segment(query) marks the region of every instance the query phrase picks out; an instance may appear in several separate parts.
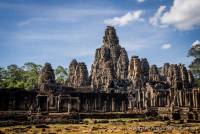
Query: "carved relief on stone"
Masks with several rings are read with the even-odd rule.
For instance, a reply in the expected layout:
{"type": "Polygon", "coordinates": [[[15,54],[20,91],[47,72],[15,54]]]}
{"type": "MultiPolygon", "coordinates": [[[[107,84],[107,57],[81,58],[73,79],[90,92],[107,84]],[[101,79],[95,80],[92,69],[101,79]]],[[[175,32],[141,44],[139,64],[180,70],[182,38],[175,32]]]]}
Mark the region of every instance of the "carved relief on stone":
{"type": "Polygon", "coordinates": [[[143,73],[142,75],[141,65],[140,58],[139,60],[138,56],[132,56],[130,61],[129,64],[128,71],[129,71],[128,75],[128,79],[132,82],[133,86],[133,88],[137,89],[141,89],[143,84],[142,81],[143,73]]]}
{"type": "Polygon", "coordinates": [[[149,81],[161,81],[161,79],[158,69],[156,65],[152,65],[149,70],[149,81]]]}
{"type": "Polygon", "coordinates": [[[117,73],[116,71],[117,75],[117,79],[127,79],[128,73],[128,67],[129,61],[127,53],[125,49],[126,48],[122,48],[120,52],[120,56],[117,63],[117,73]]]}
{"type": "Polygon", "coordinates": [[[162,77],[163,75],[163,80],[166,81],[167,79],[168,73],[170,72],[168,72],[170,65],[169,63],[165,63],[162,68],[161,73],[162,77]]]}
{"type": "Polygon", "coordinates": [[[142,80],[143,78],[143,83],[145,87],[146,84],[144,83],[148,82],[149,78],[149,64],[146,58],[142,58],[141,61],[141,68],[143,76],[142,80]]]}
{"type": "Polygon", "coordinates": [[[184,89],[188,89],[190,85],[189,86],[189,81],[188,72],[186,68],[183,64],[180,64],[179,67],[182,84],[182,86],[184,89]]]}
{"type": "Polygon", "coordinates": [[[168,81],[169,81],[171,87],[175,88],[176,89],[181,89],[182,88],[182,84],[180,72],[179,67],[178,68],[177,64],[171,64],[168,71],[169,73],[168,81]]]}
{"type": "Polygon", "coordinates": [[[186,69],[185,65],[181,64],[177,65],[178,64],[173,64],[169,65],[169,67],[164,67],[162,67],[166,69],[164,75],[165,76],[165,80],[167,80],[168,84],[172,87],[176,89],[187,89],[192,87],[193,85],[193,76],[191,72],[187,70],[187,67],[186,69]],[[168,68],[168,71],[167,69],[168,68]]]}
{"type": "Polygon", "coordinates": [[[85,63],[81,62],[79,64],[76,60],[72,60],[72,61],[69,66],[69,73],[68,82],[68,86],[75,87],[89,86],[88,85],[89,83],[88,78],[89,80],[88,75],[87,65],[86,67],[85,63]]]}
{"type": "Polygon", "coordinates": [[[40,89],[41,90],[39,91],[44,93],[51,90],[55,90],[52,88],[56,86],[56,84],[54,70],[53,71],[52,67],[50,63],[45,63],[44,67],[43,67],[39,77],[38,84],[40,89]]]}
{"type": "Polygon", "coordinates": [[[194,77],[191,71],[189,69],[188,71],[188,78],[190,86],[190,88],[194,86],[194,77]]]}
{"type": "Polygon", "coordinates": [[[96,90],[100,89],[104,91],[108,91],[108,87],[109,88],[111,83],[116,79],[125,79],[127,78],[128,70],[128,57],[125,49],[123,48],[119,45],[119,41],[115,31],[114,27],[108,26],[105,31],[105,34],[103,38],[103,46],[100,48],[96,49],[95,58],[95,60],[91,68],[91,84],[92,88],[96,90]]]}

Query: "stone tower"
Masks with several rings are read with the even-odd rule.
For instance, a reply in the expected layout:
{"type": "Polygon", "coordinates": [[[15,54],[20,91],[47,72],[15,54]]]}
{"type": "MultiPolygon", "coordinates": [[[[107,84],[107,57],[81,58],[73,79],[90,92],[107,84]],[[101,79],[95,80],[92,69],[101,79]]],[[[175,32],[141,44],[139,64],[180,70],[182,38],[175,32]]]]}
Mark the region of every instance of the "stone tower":
{"type": "Polygon", "coordinates": [[[149,70],[149,81],[161,81],[161,77],[160,76],[159,71],[156,65],[151,65],[150,69],[149,70]]]}
{"type": "Polygon", "coordinates": [[[89,84],[87,65],[86,67],[85,63],[82,62],[78,63],[75,59],[73,60],[72,60],[69,66],[69,75],[67,83],[68,83],[68,86],[73,87],[81,87],[88,86],[89,84]]]}
{"type": "Polygon", "coordinates": [[[128,78],[132,83],[134,89],[141,89],[143,84],[142,83],[143,73],[142,75],[141,63],[140,58],[139,60],[138,56],[132,56],[130,61],[129,64],[128,71],[129,69],[128,78]]]}
{"type": "Polygon", "coordinates": [[[119,41],[117,36],[114,27],[108,26],[107,27],[105,31],[105,34],[103,38],[103,44],[101,47],[101,48],[96,49],[95,58],[93,65],[92,63],[91,72],[91,85],[94,90],[96,90],[100,89],[104,91],[108,91],[108,89],[113,80],[118,79],[126,79],[128,74],[128,56],[126,50],[119,45],[119,41]]]}
{"type": "Polygon", "coordinates": [[[41,93],[45,93],[50,91],[50,92],[54,90],[56,86],[55,76],[54,71],[52,68],[51,64],[49,63],[45,63],[44,67],[43,67],[39,77],[38,83],[40,90],[41,93]]]}

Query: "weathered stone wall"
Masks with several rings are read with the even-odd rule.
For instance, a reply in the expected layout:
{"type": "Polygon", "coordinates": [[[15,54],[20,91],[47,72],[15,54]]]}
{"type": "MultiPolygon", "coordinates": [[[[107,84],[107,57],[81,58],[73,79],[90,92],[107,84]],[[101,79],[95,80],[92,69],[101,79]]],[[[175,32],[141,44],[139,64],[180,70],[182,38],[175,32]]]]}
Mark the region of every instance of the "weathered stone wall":
{"type": "Polygon", "coordinates": [[[0,89],[0,111],[27,111],[32,108],[32,109],[36,109],[36,92],[34,91],[27,91],[23,89],[0,89]]]}
{"type": "Polygon", "coordinates": [[[68,86],[73,87],[81,87],[88,86],[90,83],[88,75],[87,65],[86,67],[85,63],[81,62],[80,63],[78,62],[74,59],[74,61],[73,59],[69,66],[69,73],[68,80],[67,82],[68,86]]]}

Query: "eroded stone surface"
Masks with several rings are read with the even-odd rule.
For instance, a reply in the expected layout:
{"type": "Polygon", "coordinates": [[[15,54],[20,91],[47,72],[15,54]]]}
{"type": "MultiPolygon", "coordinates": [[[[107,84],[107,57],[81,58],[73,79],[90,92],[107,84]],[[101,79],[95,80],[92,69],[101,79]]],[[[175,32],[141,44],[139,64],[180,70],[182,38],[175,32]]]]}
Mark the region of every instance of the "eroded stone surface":
{"type": "Polygon", "coordinates": [[[122,48],[120,52],[120,54],[117,64],[117,79],[127,79],[128,73],[128,67],[129,61],[127,53],[125,49],[126,48],[122,48]]]}
{"type": "Polygon", "coordinates": [[[139,58],[137,57],[139,56],[132,56],[129,64],[129,71],[128,78],[132,83],[133,88],[139,89],[142,88],[142,87],[143,83],[142,85],[143,79],[142,81],[143,76],[141,68],[141,63],[139,58]]]}
{"type": "Polygon", "coordinates": [[[150,69],[148,61],[146,58],[142,58],[141,61],[141,68],[143,76],[143,83],[145,87],[145,83],[148,82],[149,78],[149,67],[150,69]]]}
{"type": "Polygon", "coordinates": [[[54,71],[50,63],[45,63],[45,64],[40,74],[39,78],[38,83],[40,90],[40,92],[46,92],[46,88],[49,92],[49,90],[54,90],[54,88],[56,85],[55,76],[54,71]]]}
{"type": "Polygon", "coordinates": [[[189,69],[188,74],[189,79],[188,77],[190,86],[191,87],[195,86],[194,85],[194,77],[191,71],[189,69]]]}
{"type": "Polygon", "coordinates": [[[87,67],[85,64],[85,63],[82,62],[78,63],[75,59],[73,60],[72,61],[69,66],[69,75],[67,83],[68,83],[68,86],[73,87],[79,87],[88,86],[89,84],[88,72],[87,67]]]}
{"type": "Polygon", "coordinates": [[[117,79],[122,79],[122,80],[127,78],[128,70],[128,58],[126,50],[119,45],[119,41],[115,31],[114,27],[108,26],[105,31],[105,34],[103,38],[103,46],[100,48],[96,49],[95,58],[95,60],[93,64],[92,63],[91,74],[91,84],[92,88],[96,89],[100,89],[104,91],[108,91],[108,89],[113,81],[117,79]]]}
{"type": "Polygon", "coordinates": [[[160,74],[156,65],[152,65],[149,70],[149,81],[161,81],[161,79],[160,74]]]}

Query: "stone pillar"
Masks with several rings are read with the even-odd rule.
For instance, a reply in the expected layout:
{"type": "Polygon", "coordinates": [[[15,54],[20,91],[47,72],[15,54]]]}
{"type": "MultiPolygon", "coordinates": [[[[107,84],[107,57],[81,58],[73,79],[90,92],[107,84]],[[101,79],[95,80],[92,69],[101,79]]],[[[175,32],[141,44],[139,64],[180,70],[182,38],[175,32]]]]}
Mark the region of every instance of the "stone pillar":
{"type": "Polygon", "coordinates": [[[8,110],[12,111],[13,109],[13,100],[11,99],[9,99],[8,108],[8,110]]]}
{"type": "Polygon", "coordinates": [[[47,112],[49,109],[49,97],[47,97],[47,103],[46,101],[47,107],[47,112]]]}
{"type": "Polygon", "coordinates": [[[159,108],[161,103],[160,102],[160,97],[159,94],[157,98],[158,102],[158,106],[159,108]]]}
{"type": "Polygon", "coordinates": [[[69,99],[68,102],[68,107],[67,105],[68,109],[68,113],[70,113],[71,109],[71,103],[69,99]]]}
{"type": "Polygon", "coordinates": [[[132,109],[132,100],[131,102],[130,97],[128,101],[129,102],[128,106],[129,104],[128,108],[131,109],[132,109]]]}
{"type": "Polygon", "coordinates": [[[168,94],[167,99],[167,106],[170,106],[170,98],[168,94]]]}
{"type": "Polygon", "coordinates": [[[195,108],[198,108],[198,97],[196,91],[195,94],[195,108]]]}
{"type": "Polygon", "coordinates": [[[111,103],[112,107],[111,105],[112,108],[111,109],[113,113],[115,110],[115,101],[113,97],[112,99],[112,105],[111,103]]]}
{"type": "Polygon", "coordinates": [[[158,95],[156,93],[154,100],[154,107],[157,107],[158,105],[158,103],[157,99],[158,95]]]}
{"type": "Polygon", "coordinates": [[[185,92],[182,91],[182,97],[181,95],[182,101],[182,106],[185,107],[185,101],[184,103],[185,99],[185,92]]]}
{"type": "Polygon", "coordinates": [[[150,107],[152,107],[153,103],[153,97],[151,95],[150,100],[150,107]]]}
{"type": "Polygon", "coordinates": [[[14,95],[12,102],[12,109],[15,110],[16,110],[16,99],[14,95]]]}
{"type": "Polygon", "coordinates": [[[122,107],[121,111],[124,112],[125,110],[125,102],[126,101],[122,100],[122,106],[120,107],[122,107]]]}
{"type": "Polygon", "coordinates": [[[94,102],[94,110],[98,109],[97,108],[97,101],[95,97],[94,102]]]}
{"type": "Polygon", "coordinates": [[[185,105],[188,106],[189,106],[189,98],[187,97],[189,97],[187,92],[185,95],[185,105]]]}
{"type": "Polygon", "coordinates": [[[140,96],[141,98],[140,94],[141,95],[139,90],[138,92],[138,106],[137,106],[140,110],[140,96]]]}
{"type": "Polygon", "coordinates": [[[60,110],[60,96],[59,94],[57,104],[57,109],[59,113],[60,110]]]}
{"type": "Polygon", "coordinates": [[[179,91],[174,97],[174,100],[175,104],[174,102],[175,106],[177,103],[178,108],[180,106],[179,95],[179,91]]]}
{"type": "Polygon", "coordinates": [[[77,106],[78,104],[77,109],[79,113],[80,110],[80,99],[78,97],[77,102],[77,106]]]}
{"type": "Polygon", "coordinates": [[[98,104],[97,109],[100,109],[101,105],[101,96],[98,96],[98,104]]]}
{"type": "Polygon", "coordinates": [[[197,107],[199,110],[200,106],[200,95],[198,91],[197,93],[197,107]]]}
{"type": "Polygon", "coordinates": [[[143,105],[142,107],[144,108],[145,106],[145,95],[143,90],[142,95],[143,95],[142,98],[143,96],[142,100],[143,102],[142,101],[143,105]]]}
{"type": "Polygon", "coordinates": [[[194,109],[196,107],[195,102],[195,93],[193,89],[192,94],[193,107],[194,109]]]}
{"type": "Polygon", "coordinates": [[[107,110],[107,101],[105,99],[104,104],[104,112],[108,111],[107,110]]]}
{"type": "Polygon", "coordinates": [[[184,92],[184,106],[187,106],[187,103],[186,92],[184,92]]]}
{"type": "Polygon", "coordinates": [[[182,101],[182,92],[179,92],[179,96],[180,94],[179,98],[180,102],[180,106],[183,106],[182,101]]]}
{"type": "Polygon", "coordinates": [[[88,111],[88,101],[86,97],[85,108],[86,106],[86,111],[88,111]]]}
{"type": "Polygon", "coordinates": [[[200,113],[197,114],[198,118],[198,121],[200,121],[200,113]]]}

